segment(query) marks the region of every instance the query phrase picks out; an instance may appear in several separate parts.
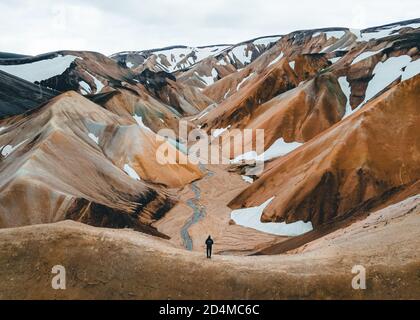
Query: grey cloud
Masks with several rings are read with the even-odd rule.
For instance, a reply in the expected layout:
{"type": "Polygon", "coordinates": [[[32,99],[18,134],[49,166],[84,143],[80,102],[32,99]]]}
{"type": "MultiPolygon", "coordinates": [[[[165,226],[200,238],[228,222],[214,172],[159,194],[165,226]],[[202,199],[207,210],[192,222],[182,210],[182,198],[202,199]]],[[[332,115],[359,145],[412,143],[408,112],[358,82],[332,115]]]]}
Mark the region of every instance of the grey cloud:
{"type": "Polygon", "coordinates": [[[107,54],[125,50],[136,50],[166,46],[174,44],[199,45],[218,43],[235,43],[257,36],[288,33],[294,30],[332,26],[365,27],[401,20],[420,17],[418,6],[415,0],[386,1],[380,0],[363,1],[359,0],[342,2],[335,0],[311,1],[307,0],[289,1],[267,0],[263,1],[249,0],[218,0],[208,1],[186,0],[129,0],[118,3],[112,0],[104,0],[84,1],[80,0],[66,1],[43,0],[45,1],[16,0],[0,3],[0,26],[2,33],[0,40],[0,51],[34,54],[61,49],[88,50],[98,51],[107,54]]]}

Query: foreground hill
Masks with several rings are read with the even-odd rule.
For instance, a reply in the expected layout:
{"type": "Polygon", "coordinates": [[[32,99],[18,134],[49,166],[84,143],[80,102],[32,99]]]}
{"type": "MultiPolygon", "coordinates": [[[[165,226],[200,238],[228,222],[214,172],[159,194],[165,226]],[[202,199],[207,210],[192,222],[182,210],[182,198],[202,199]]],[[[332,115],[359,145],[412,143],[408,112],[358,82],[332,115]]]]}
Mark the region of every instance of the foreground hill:
{"type": "Polygon", "coordinates": [[[130,231],[95,228],[73,222],[63,222],[52,224],[0,230],[0,299],[255,299],[419,299],[418,272],[420,265],[418,249],[420,245],[419,197],[416,196],[396,205],[373,213],[369,218],[314,242],[303,248],[285,255],[250,257],[214,256],[210,261],[201,253],[193,253],[172,247],[167,241],[130,231]],[[66,268],[66,290],[52,290],[51,285],[51,267],[58,264],[66,268]],[[362,265],[366,270],[366,290],[354,290],[351,285],[353,277],[352,270],[355,265],[362,265]],[[36,265],[36,276],[32,275],[36,265]]]}

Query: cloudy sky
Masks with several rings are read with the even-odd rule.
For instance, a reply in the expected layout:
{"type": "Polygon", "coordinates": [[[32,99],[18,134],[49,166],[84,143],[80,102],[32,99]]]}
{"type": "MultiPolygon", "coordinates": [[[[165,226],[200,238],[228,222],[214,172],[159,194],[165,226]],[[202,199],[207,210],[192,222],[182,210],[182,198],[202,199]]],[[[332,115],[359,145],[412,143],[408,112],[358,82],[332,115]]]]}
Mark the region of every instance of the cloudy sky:
{"type": "Polygon", "coordinates": [[[0,5],[0,51],[35,55],[41,53],[64,49],[98,51],[108,55],[119,51],[148,49],[177,44],[182,44],[194,46],[221,43],[235,43],[262,35],[282,34],[301,29],[335,26],[361,28],[420,17],[418,0],[346,0],[290,0],[284,1],[270,0],[129,0],[118,2],[114,0],[97,0],[93,1],[79,0],[64,1],[56,0],[1,0],[0,5]]]}

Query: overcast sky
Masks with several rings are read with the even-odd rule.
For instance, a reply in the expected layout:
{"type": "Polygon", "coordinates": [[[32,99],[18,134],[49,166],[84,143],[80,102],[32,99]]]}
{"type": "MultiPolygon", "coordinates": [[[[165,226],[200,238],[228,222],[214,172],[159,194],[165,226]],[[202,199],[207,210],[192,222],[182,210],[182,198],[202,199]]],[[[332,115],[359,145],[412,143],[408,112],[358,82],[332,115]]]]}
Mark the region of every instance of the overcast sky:
{"type": "Polygon", "coordinates": [[[288,33],[294,30],[337,26],[361,28],[420,17],[419,0],[349,0],[345,1],[331,0],[206,0],[128,0],[124,1],[106,0],[85,1],[81,0],[64,1],[56,0],[0,0],[0,51],[34,55],[41,53],[64,49],[97,51],[108,55],[119,51],[148,49],[177,44],[182,44],[194,46],[212,44],[235,43],[259,36],[288,33]]]}

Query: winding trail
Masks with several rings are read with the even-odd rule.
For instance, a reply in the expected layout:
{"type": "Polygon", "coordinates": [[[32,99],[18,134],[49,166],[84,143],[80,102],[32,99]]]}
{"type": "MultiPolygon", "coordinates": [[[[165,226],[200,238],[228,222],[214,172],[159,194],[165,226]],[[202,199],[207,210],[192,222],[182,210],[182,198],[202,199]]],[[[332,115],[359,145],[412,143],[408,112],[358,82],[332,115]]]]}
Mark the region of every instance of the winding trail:
{"type": "MultiPolygon", "coordinates": [[[[190,187],[194,194],[194,197],[187,200],[187,205],[193,209],[193,215],[189,218],[181,229],[181,236],[183,243],[184,247],[188,250],[192,251],[193,247],[193,242],[191,237],[189,233],[189,228],[198,222],[205,217],[206,213],[206,208],[200,204],[201,194],[201,190],[198,186],[198,181],[194,181],[196,182],[191,183],[190,187]]],[[[201,170],[206,171],[206,177],[209,177],[215,174],[206,168],[200,163],[199,166],[201,170]]]]}

